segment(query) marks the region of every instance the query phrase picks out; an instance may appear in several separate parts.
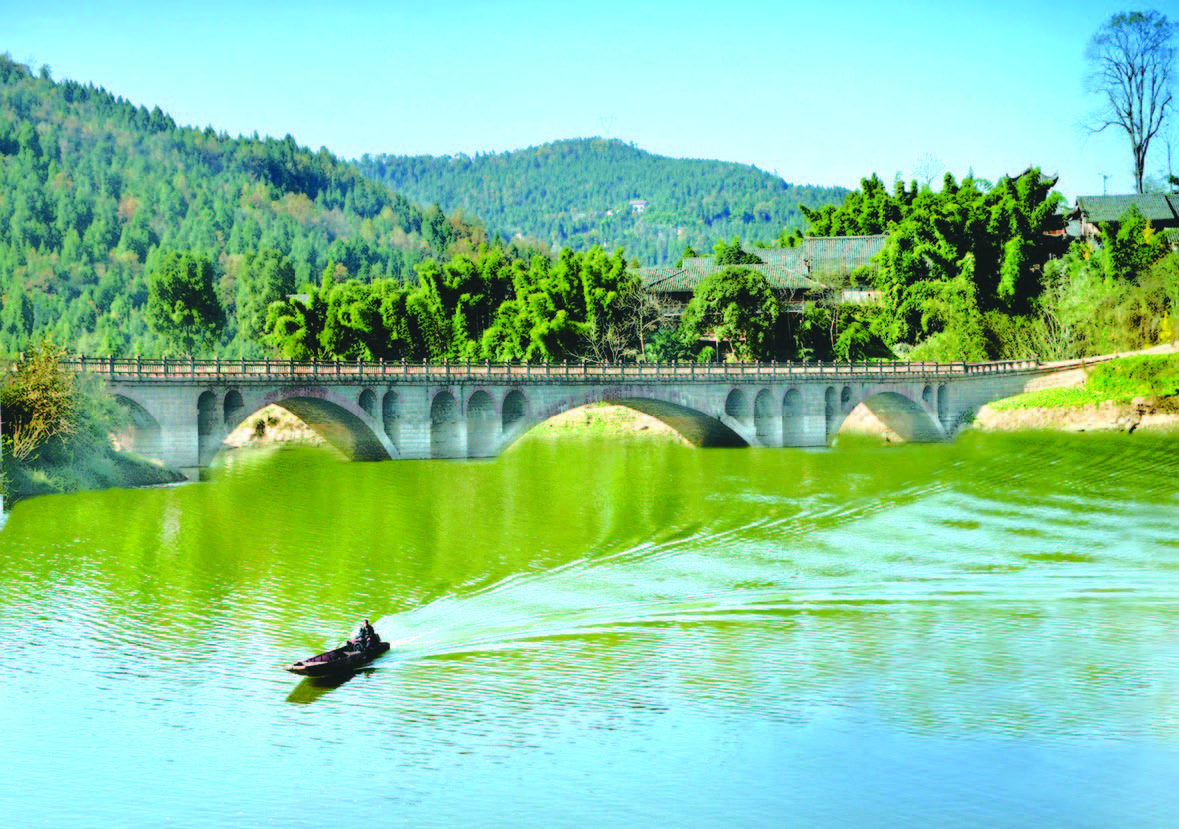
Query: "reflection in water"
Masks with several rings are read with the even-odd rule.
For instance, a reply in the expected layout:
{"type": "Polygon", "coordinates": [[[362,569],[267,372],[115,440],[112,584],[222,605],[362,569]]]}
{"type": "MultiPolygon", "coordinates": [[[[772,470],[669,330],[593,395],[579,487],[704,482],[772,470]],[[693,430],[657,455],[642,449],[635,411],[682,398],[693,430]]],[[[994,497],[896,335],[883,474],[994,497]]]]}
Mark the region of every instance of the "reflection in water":
{"type": "MultiPolygon", "coordinates": [[[[1149,436],[967,436],[953,445],[891,447],[845,440],[837,451],[701,451],[665,446],[523,442],[495,462],[346,464],[319,452],[284,452],[222,471],[212,484],[34,499],[17,505],[0,537],[0,638],[10,667],[0,701],[14,790],[43,792],[55,826],[159,823],[176,816],[209,823],[315,825],[296,804],[348,792],[332,816],[341,826],[388,822],[389,813],[415,825],[767,825],[790,815],[799,825],[1165,825],[1178,788],[1141,782],[1179,779],[1179,647],[1172,604],[1179,584],[1179,455],[1172,440],[1149,436]],[[366,616],[393,648],[375,667],[334,682],[297,681],[281,667],[331,646],[366,616]]],[[[33,806],[0,793],[7,820],[43,820],[33,806]]]]}
{"type": "Polygon", "coordinates": [[[297,704],[308,704],[314,702],[329,692],[342,686],[359,676],[369,677],[376,669],[368,668],[357,671],[346,672],[335,676],[314,678],[310,677],[303,678],[287,697],[287,702],[297,704]]]}

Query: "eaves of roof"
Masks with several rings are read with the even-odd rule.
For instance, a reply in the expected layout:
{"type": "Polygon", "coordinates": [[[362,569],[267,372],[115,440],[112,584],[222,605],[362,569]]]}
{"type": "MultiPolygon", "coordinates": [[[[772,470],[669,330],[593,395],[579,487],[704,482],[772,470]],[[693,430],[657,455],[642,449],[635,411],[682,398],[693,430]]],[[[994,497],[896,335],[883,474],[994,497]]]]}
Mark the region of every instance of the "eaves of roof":
{"type": "Polygon", "coordinates": [[[821,290],[825,286],[793,268],[781,265],[757,264],[734,266],[714,266],[709,259],[706,263],[688,265],[685,259],[685,265],[679,268],[669,267],[644,268],[639,273],[644,289],[661,293],[681,293],[694,291],[697,285],[706,278],[729,268],[747,268],[764,275],[771,288],[795,291],[804,290],[821,290]]]}
{"type": "Polygon", "coordinates": [[[1136,206],[1143,216],[1152,222],[1167,223],[1179,223],[1179,196],[1163,194],[1133,194],[1131,195],[1096,196],[1081,196],[1077,198],[1077,207],[1086,221],[1095,224],[1105,222],[1118,222],[1131,206],[1136,206]]]}

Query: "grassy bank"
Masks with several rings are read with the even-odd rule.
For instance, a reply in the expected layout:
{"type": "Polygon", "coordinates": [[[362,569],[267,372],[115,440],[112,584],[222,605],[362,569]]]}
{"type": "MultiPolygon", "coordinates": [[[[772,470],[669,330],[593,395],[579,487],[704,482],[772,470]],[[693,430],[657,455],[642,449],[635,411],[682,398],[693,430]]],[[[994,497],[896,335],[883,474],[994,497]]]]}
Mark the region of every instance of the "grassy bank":
{"type": "Polygon", "coordinates": [[[991,403],[988,408],[997,412],[1039,408],[1079,408],[1107,403],[1114,404],[1130,404],[1139,399],[1161,402],[1179,395],[1179,354],[1156,354],[1127,357],[1094,365],[1083,385],[1035,391],[991,403]]]}
{"type": "Polygon", "coordinates": [[[5,459],[4,468],[4,501],[8,506],[20,499],[41,495],[122,487],[150,486],[185,481],[185,475],[129,453],[119,452],[112,448],[75,458],[66,464],[41,463],[35,464],[24,464],[5,459]]]}
{"type": "Polygon", "coordinates": [[[1179,429],[1179,354],[1150,354],[1126,357],[1093,366],[1082,383],[1075,386],[1041,390],[994,402],[982,408],[974,422],[974,427],[984,431],[1008,431],[1041,430],[1080,432],[1085,431],[1173,431],[1179,429]]]}

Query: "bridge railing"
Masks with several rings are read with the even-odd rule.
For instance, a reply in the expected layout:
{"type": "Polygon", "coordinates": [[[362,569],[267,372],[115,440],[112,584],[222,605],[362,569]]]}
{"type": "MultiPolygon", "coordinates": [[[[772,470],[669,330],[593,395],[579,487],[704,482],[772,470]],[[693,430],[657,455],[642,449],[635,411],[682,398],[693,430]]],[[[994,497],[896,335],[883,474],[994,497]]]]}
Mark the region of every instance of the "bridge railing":
{"type": "Polygon", "coordinates": [[[288,380],[349,383],[439,380],[447,382],[578,380],[621,382],[778,380],[786,378],[828,375],[862,379],[903,375],[954,375],[1027,371],[1040,367],[1036,360],[949,363],[894,361],[697,363],[693,362],[651,363],[533,362],[450,361],[430,362],[385,361],[291,360],[197,360],[189,358],[151,359],[77,356],[61,362],[64,369],[99,374],[113,380],[133,382],[183,381],[204,382],[288,380]]]}

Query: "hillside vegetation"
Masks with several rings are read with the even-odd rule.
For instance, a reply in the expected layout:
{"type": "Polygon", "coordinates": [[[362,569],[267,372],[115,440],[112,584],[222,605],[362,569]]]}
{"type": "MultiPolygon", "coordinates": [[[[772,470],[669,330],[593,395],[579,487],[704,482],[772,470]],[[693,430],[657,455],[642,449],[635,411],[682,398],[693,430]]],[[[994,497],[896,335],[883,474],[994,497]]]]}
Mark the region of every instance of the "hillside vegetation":
{"type": "Polygon", "coordinates": [[[488,228],[537,241],[556,250],[565,247],[582,252],[597,244],[608,250],[624,247],[629,258],[653,265],[676,261],[686,245],[707,250],[718,241],[737,237],[746,243],[771,242],[782,232],[806,224],[799,205],[817,208],[842,201],[848,191],[838,187],[798,186],[752,166],[720,161],[675,159],[654,155],[617,140],[590,138],[554,142],[518,151],[470,156],[366,156],[356,164],[361,173],[421,203],[438,205],[448,213],[459,211],[477,216],[488,228]],[[640,213],[635,201],[645,202],[640,213]]]}
{"type": "Polygon", "coordinates": [[[339,277],[413,279],[413,265],[426,257],[479,244],[483,231],[449,220],[436,209],[424,210],[380,184],[368,180],[324,149],[312,153],[290,139],[231,138],[210,128],[180,127],[163,111],[138,107],[98,87],[57,81],[0,55],[0,294],[0,351],[14,353],[42,334],[81,353],[159,355],[168,347],[140,314],[149,299],[146,275],[163,250],[197,253],[214,265],[217,296],[226,312],[226,326],[217,343],[220,354],[262,356],[254,338],[237,336],[239,295],[249,304],[267,262],[251,261],[251,254],[265,250],[290,260],[292,286],[317,281],[329,264],[339,277]]]}
{"type": "Polygon", "coordinates": [[[1140,214],[1127,216],[1095,245],[1064,238],[1060,195],[1036,167],[995,181],[946,175],[939,190],[869,177],[853,192],[798,187],[744,165],[662,159],[613,140],[564,141],[517,153],[448,159],[363,159],[357,167],[286,140],[237,138],[176,124],[162,111],[137,107],[101,89],[52,78],[0,56],[0,352],[13,353],[42,338],[88,355],[273,357],[330,359],[655,360],[933,359],[1056,358],[1139,349],[1175,336],[1179,259],[1140,214]],[[849,280],[872,291],[871,302],[845,303],[842,283],[814,287],[787,306],[744,239],[755,232],[783,247],[798,245],[804,220],[808,236],[888,234],[885,248],[849,280]],[[633,264],[644,249],[654,258],[691,255],[692,233],[708,234],[719,270],[699,282],[680,313],[645,288],[633,264]],[[543,245],[512,241],[463,216],[485,198],[518,221],[548,215],[553,222],[543,245]],[[454,214],[412,203],[431,181],[454,214]],[[623,248],[603,235],[613,227],[623,233],[623,248]]]}

